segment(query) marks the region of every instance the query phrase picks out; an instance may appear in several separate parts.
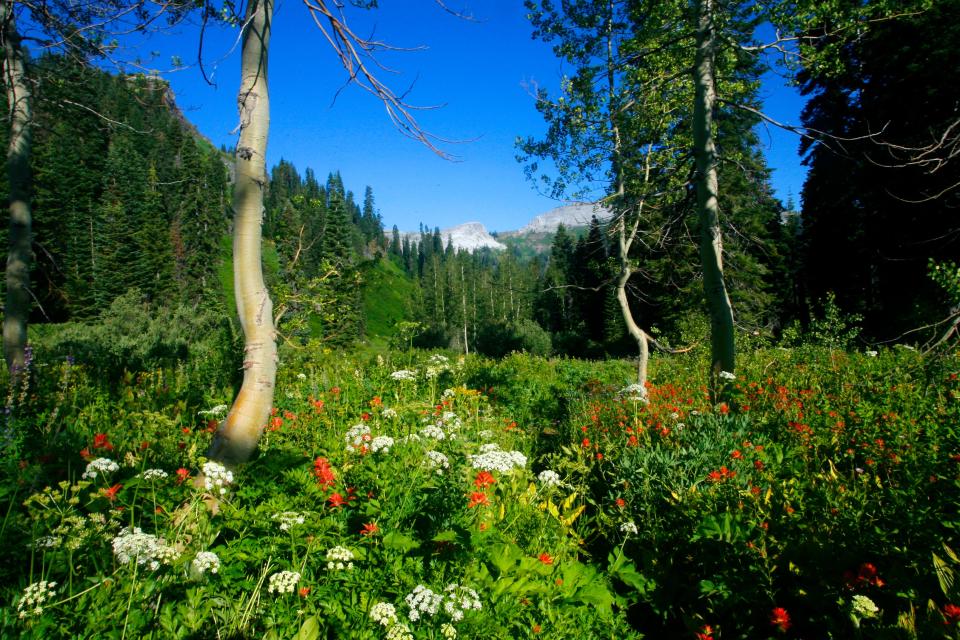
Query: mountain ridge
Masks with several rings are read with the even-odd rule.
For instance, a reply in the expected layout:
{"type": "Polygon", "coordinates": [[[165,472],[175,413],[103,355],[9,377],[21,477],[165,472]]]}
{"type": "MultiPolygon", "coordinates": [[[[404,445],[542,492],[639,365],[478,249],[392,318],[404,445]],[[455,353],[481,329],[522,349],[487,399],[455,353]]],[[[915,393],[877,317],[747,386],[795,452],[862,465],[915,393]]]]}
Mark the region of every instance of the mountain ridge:
{"type": "MultiPolygon", "coordinates": [[[[561,224],[570,229],[588,226],[595,215],[601,222],[612,218],[612,212],[596,203],[578,202],[563,205],[534,216],[529,222],[519,229],[489,232],[483,223],[476,221],[466,222],[438,230],[445,247],[449,242],[456,250],[465,249],[472,252],[482,248],[503,250],[508,247],[500,239],[516,239],[528,236],[540,240],[534,244],[540,245],[544,239],[554,234],[561,224]]],[[[416,231],[401,233],[401,237],[409,238],[412,244],[419,242],[421,233],[416,231]]]]}

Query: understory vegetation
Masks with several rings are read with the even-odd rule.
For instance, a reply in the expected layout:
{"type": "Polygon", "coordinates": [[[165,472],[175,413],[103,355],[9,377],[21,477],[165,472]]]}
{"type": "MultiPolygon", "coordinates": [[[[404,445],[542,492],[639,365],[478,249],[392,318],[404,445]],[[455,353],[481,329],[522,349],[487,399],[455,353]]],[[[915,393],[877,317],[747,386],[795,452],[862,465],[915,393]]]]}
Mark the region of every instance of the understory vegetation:
{"type": "Polygon", "coordinates": [[[408,350],[336,352],[317,344],[283,350],[274,410],[255,461],[231,472],[203,458],[213,431],[235,386],[213,343],[182,361],[144,355],[144,369],[112,378],[62,353],[63,345],[122,345],[89,337],[86,342],[51,333],[35,341],[29,375],[7,393],[4,430],[0,580],[2,634],[9,637],[186,638],[449,638],[458,637],[571,638],[957,637],[960,615],[957,595],[960,453],[957,428],[960,363],[954,355],[931,358],[904,346],[861,354],[824,347],[760,347],[743,356],[739,376],[727,380],[729,402],[710,405],[701,352],[654,359],[646,403],[632,386],[633,363],[546,359],[516,352],[501,360],[408,350]]]}

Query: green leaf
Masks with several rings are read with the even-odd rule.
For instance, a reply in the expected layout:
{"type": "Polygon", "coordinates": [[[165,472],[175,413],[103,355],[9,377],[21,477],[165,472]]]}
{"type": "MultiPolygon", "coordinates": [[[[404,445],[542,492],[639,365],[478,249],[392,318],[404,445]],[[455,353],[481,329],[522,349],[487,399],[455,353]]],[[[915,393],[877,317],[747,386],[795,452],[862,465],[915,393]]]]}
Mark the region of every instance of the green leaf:
{"type": "Polygon", "coordinates": [[[393,531],[384,535],[383,540],[384,547],[391,549],[398,550],[405,553],[420,546],[419,543],[409,536],[393,531]]]}
{"type": "Polygon", "coordinates": [[[446,530],[439,533],[431,539],[435,542],[452,542],[456,541],[457,537],[456,532],[451,530],[446,530]]]}
{"type": "Polygon", "coordinates": [[[300,629],[294,638],[294,640],[316,640],[320,635],[320,626],[316,616],[311,616],[305,619],[300,629]]]}

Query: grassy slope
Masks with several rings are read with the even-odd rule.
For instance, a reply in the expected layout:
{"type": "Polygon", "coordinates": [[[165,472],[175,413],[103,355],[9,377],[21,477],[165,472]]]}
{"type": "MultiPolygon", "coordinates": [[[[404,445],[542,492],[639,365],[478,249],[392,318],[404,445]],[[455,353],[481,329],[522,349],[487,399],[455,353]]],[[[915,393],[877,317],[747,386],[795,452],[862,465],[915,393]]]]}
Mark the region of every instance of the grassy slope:
{"type": "Polygon", "coordinates": [[[413,295],[415,284],[395,263],[388,259],[381,259],[369,263],[365,266],[363,274],[364,282],[364,310],[366,321],[366,335],[370,340],[385,339],[395,334],[396,324],[409,316],[409,305],[413,295]]]}

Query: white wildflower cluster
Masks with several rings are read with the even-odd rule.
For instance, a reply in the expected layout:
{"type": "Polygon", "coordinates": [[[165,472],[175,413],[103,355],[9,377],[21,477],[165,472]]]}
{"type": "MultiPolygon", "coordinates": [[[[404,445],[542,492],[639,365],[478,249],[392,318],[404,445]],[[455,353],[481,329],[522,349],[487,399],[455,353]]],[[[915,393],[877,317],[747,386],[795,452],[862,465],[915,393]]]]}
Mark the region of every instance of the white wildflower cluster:
{"type": "Polygon", "coordinates": [[[411,370],[403,369],[392,372],[390,375],[391,378],[396,381],[412,381],[416,379],[416,372],[411,370]]]}
{"type": "Polygon", "coordinates": [[[393,604],[382,602],[378,602],[372,606],[369,615],[373,621],[385,627],[391,627],[399,622],[396,614],[396,610],[393,604]]]}
{"type": "Polygon", "coordinates": [[[359,423],[350,428],[345,434],[344,439],[347,444],[347,450],[363,450],[372,439],[370,428],[367,424],[359,423]]]}
{"type": "Polygon", "coordinates": [[[44,581],[42,580],[31,584],[26,587],[17,605],[18,617],[22,619],[32,616],[40,616],[43,612],[43,604],[54,598],[55,592],[56,582],[44,581]]]}
{"type": "Polygon", "coordinates": [[[51,549],[60,547],[63,541],[63,537],[48,535],[39,537],[33,542],[35,549],[51,549]]]}
{"type": "Polygon", "coordinates": [[[645,402],[648,400],[646,388],[642,384],[633,383],[620,390],[619,394],[620,396],[632,401],[638,401],[645,402]]]}
{"type": "Polygon", "coordinates": [[[736,380],[736,376],[734,373],[726,371],[720,371],[718,375],[719,378],[724,380],[731,381],[736,380]]]}
{"type": "Polygon", "coordinates": [[[442,637],[446,640],[455,640],[457,637],[457,633],[456,629],[453,625],[448,623],[441,624],[441,633],[442,637]]]}
{"type": "Polygon", "coordinates": [[[431,450],[426,452],[427,464],[431,470],[435,470],[438,475],[442,475],[450,466],[449,461],[446,455],[438,451],[431,450]]]}
{"type": "Polygon", "coordinates": [[[446,434],[442,427],[435,424],[430,424],[420,430],[420,435],[424,437],[440,441],[446,439],[446,434]]]}
{"type": "Polygon", "coordinates": [[[462,421],[456,413],[451,411],[444,411],[437,423],[438,425],[450,430],[459,430],[462,426],[462,421]]]}
{"type": "Polygon", "coordinates": [[[215,553],[208,551],[200,551],[191,562],[191,568],[194,573],[198,575],[202,575],[206,573],[210,573],[214,574],[218,573],[221,563],[219,558],[215,553]]]}
{"type": "Polygon", "coordinates": [[[405,597],[405,601],[410,609],[409,620],[416,622],[425,614],[431,617],[436,615],[443,600],[443,596],[434,592],[430,589],[421,584],[416,586],[413,591],[405,597]]]}
{"type": "Polygon", "coordinates": [[[451,388],[446,388],[442,393],[441,398],[444,400],[448,400],[453,398],[456,394],[455,390],[451,388]]]}
{"type": "Polygon", "coordinates": [[[638,528],[636,524],[632,521],[626,521],[620,524],[620,530],[623,534],[628,535],[638,535],[638,528]]]}
{"type": "Polygon", "coordinates": [[[408,626],[404,623],[398,623],[388,628],[387,637],[386,635],[387,640],[414,640],[414,637],[408,626]]]}
{"type": "Polygon", "coordinates": [[[119,470],[119,465],[111,459],[100,457],[88,463],[85,471],[82,475],[82,479],[93,479],[97,478],[98,474],[104,474],[114,472],[119,470]]]}
{"type": "Polygon", "coordinates": [[[202,410],[198,412],[198,415],[214,418],[221,418],[227,413],[228,407],[226,404],[220,404],[206,410],[202,410]]]}
{"type": "Polygon", "coordinates": [[[476,591],[470,588],[455,584],[449,584],[445,589],[443,606],[446,613],[456,622],[463,619],[465,612],[480,610],[482,606],[476,591]]]}
{"type": "Polygon", "coordinates": [[[289,593],[293,593],[302,575],[298,572],[290,571],[281,571],[270,575],[268,582],[268,592],[280,594],[289,593]]]}
{"type": "Polygon", "coordinates": [[[852,596],[851,606],[853,614],[861,618],[867,619],[876,617],[879,612],[879,607],[868,597],[860,594],[852,596]]]}
{"type": "Polygon", "coordinates": [[[143,533],[139,527],[130,528],[128,527],[121,530],[118,536],[113,539],[112,543],[113,553],[121,564],[135,563],[155,571],[163,564],[170,564],[179,557],[179,551],[167,545],[163,539],[151,534],[143,533]]]}
{"type": "Polygon", "coordinates": [[[444,372],[450,370],[449,360],[447,357],[440,354],[433,354],[428,360],[428,365],[425,372],[426,379],[434,379],[444,372]]]}
{"type": "Polygon", "coordinates": [[[540,472],[538,475],[538,481],[543,488],[547,488],[560,486],[562,483],[560,476],[554,471],[548,469],[540,472]]]}
{"type": "Polygon", "coordinates": [[[413,636],[410,629],[406,624],[399,621],[394,605],[384,602],[379,602],[372,606],[369,614],[372,620],[386,628],[388,640],[413,640],[413,636]]]}
{"type": "Polygon", "coordinates": [[[878,351],[874,350],[866,350],[865,353],[868,357],[877,357],[878,353],[878,351]]]}
{"type": "Polygon", "coordinates": [[[372,452],[376,453],[381,451],[385,453],[388,452],[395,442],[394,438],[383,435],[373,438],[370,447],[372,452]]]}
{"type": "Polygon", "coordinates": [[[496,471],[507,473],[511,471],[515,468],[525,468],[527,461],[526,456],[518,451],[501,451],[498,444],[492,443],[482,445],[480,454],[468,456],[473,468],[486,471],[496,471]]]}
{"type": "Polygon", "coordinates": [[[232,471],[227,470],[222,464],[213,461],[202,464],[202,471],[206,490],[211,492],[216,490],[220,495],[225,495],[228,491],[227,487],[233,483],[234,477],[232,471]]]}
{"type": "Polygon", "coordinates": [[[351,550],[342,546],[336,546],[326,551],[327,569],[331,571],[353,570],[354,566],[353,560],[355,556],[351,550]]]}
{"type": "Polygon", "coordinates": [[[306,380],[307,378],[306,374],[302,372],[301,372],[296,375],[297,379],[302,380],[306,380]]]}
{"type": "Polygon", "coordinates": [[[478,431],[478,437],[484,440],[488,440],[494,437],[493,431],[488,429],[478,431]]]}
{"type": "Polygon", "coordinates": [[[167,478],[169,474],[165,471],[161,469],[155,468],[144,470],[140,475],[141,478],[149,481],[162,480],[167,478]]]}
{"type": "Polygon", "coordinates": [[[279,527],[281,531],[289,531],[293,526],[305,524],[305,515],[298,512],[286,511],[273,514],[272,519],[280,522],[279,527]]]}
{"type": "Polygon", "coordinates": [[[383,409],[381,414],[383,418],[388,419],[394,419],[398,417],[397,411],[392,408],[387,407],[383,409]]]}

